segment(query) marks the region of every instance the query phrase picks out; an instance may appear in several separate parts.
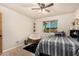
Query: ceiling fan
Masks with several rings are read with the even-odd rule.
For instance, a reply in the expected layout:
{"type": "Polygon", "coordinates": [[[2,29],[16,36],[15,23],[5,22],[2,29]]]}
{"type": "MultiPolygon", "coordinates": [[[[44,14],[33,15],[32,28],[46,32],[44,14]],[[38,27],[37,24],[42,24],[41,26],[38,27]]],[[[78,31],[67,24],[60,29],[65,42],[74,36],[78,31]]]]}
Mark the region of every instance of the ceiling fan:
{"type": "Polygon", "coordinates": [[[38,3],[39,8],[32,8],[32,10],[40,10],[41,12],[46,11],[44,12],[49,12],[51,11],[46,8],[50,7],[54,5],[54,3],[51,3],[47,5],[44,3],[38,3]]]}

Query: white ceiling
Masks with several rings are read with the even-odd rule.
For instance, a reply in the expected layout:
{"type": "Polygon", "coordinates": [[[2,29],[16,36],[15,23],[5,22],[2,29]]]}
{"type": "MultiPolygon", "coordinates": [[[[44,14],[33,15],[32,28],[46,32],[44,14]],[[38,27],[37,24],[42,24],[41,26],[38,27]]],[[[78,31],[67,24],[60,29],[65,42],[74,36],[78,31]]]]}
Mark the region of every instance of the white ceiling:
{"type": "Polygon", "coordinates": [[[54,3],[54,6],[53,6],[46,8],[52,12],[46,13],[39,13],[39,11],[37,10],[33,10],[30,8],[36,8],[37,7],[38,8],[39,7],[38,4],[32,3],[25,3],[27,4],[23,3],[16,3],[18,4],[13,3],[7,4],[9,3],[3,3],[5,4],[0,4],[1,5],[2,5],[13,10],[18,12],[31,18],[36,19],[45,17],[57,15],[67,13],[75,12],[78,7],[79,9],[79,4],[77,3],[54,3]]]}

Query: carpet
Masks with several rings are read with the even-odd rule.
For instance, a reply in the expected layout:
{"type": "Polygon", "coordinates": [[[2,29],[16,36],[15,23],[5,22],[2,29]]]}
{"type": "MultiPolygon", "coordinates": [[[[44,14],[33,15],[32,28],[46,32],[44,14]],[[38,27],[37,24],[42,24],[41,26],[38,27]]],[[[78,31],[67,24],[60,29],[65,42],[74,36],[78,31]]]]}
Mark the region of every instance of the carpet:
{"type": "Polygon", "coordinates": [[[32,44],[30,45],[25,47],[22,49],[29,51],[33,53],[35,53],[36,49],[38,44],[32,44]]]}

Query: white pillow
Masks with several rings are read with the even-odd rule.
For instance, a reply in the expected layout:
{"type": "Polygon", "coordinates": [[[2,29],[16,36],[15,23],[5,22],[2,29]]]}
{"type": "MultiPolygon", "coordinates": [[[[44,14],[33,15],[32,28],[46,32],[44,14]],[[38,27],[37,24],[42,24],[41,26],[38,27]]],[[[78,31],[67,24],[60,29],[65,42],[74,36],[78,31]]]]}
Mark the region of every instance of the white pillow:
{"type": "Polygon", "coordinates": [[[52,35],[53,36],[56,34],[54,33],[45,33],[41,34],[42,38],[47,37],[52,35]]]}

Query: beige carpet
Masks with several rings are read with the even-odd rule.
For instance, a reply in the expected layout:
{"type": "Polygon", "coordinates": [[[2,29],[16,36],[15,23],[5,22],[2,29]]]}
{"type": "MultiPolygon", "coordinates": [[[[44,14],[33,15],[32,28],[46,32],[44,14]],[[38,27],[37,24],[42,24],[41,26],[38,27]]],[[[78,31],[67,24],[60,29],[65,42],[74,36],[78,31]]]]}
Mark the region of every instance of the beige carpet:
{"type": "Polygon", "coordinates": [[[18,47],[9,51],[3,53],[1,56],[34,56],[34,54],[30,52],[23,49],[23,47],[19,46],[21,47],[18,47]]]}

